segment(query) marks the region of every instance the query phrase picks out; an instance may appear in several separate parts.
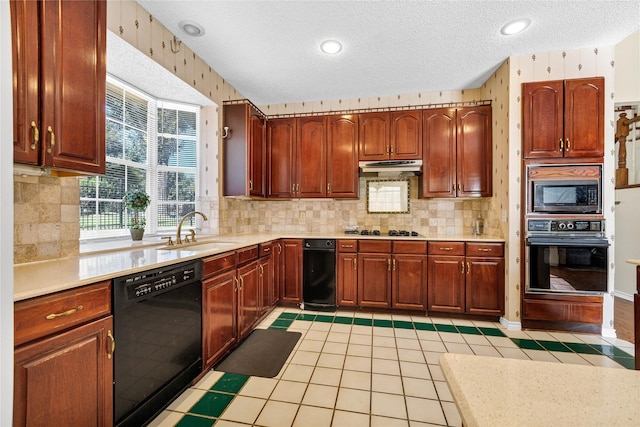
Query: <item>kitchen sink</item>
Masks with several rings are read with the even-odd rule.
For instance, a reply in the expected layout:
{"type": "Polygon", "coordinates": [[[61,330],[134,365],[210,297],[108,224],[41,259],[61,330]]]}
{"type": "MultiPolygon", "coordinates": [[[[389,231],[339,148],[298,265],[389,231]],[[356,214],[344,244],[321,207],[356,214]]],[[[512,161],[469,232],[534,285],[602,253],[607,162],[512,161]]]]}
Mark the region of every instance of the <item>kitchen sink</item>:
{"type": "Polygon", "coordinates": [[[206,241],[201,241],[186,243],[175,245],[169,246],[165,245],[155,248],[158,250],[169,250],[174,251],[187,250],[191,251],[198,250],[198,251],[203,250],[222,249],[226,247],[239,244],[236,242],[231,242],[212,240],[204,240],[206,241]]]}

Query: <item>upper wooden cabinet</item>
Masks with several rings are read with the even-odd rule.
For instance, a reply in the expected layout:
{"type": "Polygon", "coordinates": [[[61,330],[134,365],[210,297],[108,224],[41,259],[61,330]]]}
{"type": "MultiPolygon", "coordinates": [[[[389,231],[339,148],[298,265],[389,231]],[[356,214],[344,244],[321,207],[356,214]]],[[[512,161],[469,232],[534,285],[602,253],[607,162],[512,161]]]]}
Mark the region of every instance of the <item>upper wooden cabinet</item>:
{"type": "Polygon", "coordinates": [[[604,77],[525,83],[522,87],[523,109],[523,144],[524,158],[600,157],[604,156],[604,77]]]}
{"type": "Polygon", "coordinates": [[[296,126],[296,119],[278,119],[268,120],[267,125],[267,165],[268,169],[267,176],[267,194],[269,198],[288,198],[293,197],[294,191],[295,152],[296,126]]]}
{"type": "Polygon", "coordinates": [[[420,110],[404,111],[365,113],[359,115],[360,124],[359,161],[372,161],[393,159],[398,160],[420,159],[422,155],[422,116],[420,110]]]}
{"type": "Polygon", "coordinates": [[[327,180],[327,197],[338,198],[354,198],[358,197],[359,182],[358,169],[358,115],[333,115],[328,117],[327,148],[327,168],[326,172],[327,180]]]}
{"type": "Polygon", "coordinates": [[[492,149],[491,105],[469,107],[423,110],[423,139],[424,143],[423,172],[420,183],[421,185],[420,196],[425,198],[432,197],[489,197],[492,193],[492,149]]]}
{"type": "Polygon", "coordinates": [[[223,173],[223,195],[228,196],[243,196],[266,197],[266,120],[260,112],[252,105],[248,103],[228,104],[223,106],[224,126],[229,128],[229,134],[223,141],[224,168],[223,173]]]}
{"type": "Polygon", "coordinates": [[[327,136],[326,117],[322,116],[316,116],[312,117],[297,118],[297,137],[295,147],[295,156],[296,166],[294,170],[294,180],[295,189],[294,196],[307,198],[320,197],[325,197],[327,188],[326,179],[327,151],[327,136]]]}
{"type": "Polygon", "coordinates": [[[106,30],[106,1],[45,1],[11,0],[10,5],[11,13],[12,35],[14,122],[14,162],[92,174],[105,174],[106,30]]]}

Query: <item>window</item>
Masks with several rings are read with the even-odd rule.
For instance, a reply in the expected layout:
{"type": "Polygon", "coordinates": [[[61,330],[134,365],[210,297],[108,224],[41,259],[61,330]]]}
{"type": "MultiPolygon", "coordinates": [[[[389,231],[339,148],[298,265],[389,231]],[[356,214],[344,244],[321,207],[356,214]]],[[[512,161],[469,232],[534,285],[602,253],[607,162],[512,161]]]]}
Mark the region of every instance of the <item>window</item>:
{"type": "MultiPolygon", "coordinates": [[[[122,235],[127,233],[129,214],[123,206],[122,199],[126,190],[142,189],[151,195],[151,204],[146,213],[147,224],[146,229],[150,234],[165,229],[175,229],[181,216],[196,209],[196,197],[198,186],[197,161],[199,133],[199,107],[191,105],[156,100],[108,76],[107,82],[106,123],[106,172],[104,176],[81,178],[80,183],[80,223],[81,237],[94,237],[122,235]]],[[[191,217],[187,225],[194,226],[195,219],[191,217]]]]}

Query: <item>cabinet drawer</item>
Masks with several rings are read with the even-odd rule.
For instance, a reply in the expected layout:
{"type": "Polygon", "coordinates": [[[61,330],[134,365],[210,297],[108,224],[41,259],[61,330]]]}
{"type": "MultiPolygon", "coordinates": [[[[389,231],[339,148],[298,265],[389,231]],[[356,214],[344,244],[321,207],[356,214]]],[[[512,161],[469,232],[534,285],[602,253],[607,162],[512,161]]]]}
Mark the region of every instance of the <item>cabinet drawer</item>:
{"type": "Polygon", "coordinates": [[[95,284],[23,301],[16,302],[14,314],[15,330],[14,342],[16,346],[53,333],[111,314],[111,281],[105,281],[95,284]]]}
{"type": "Polygon", "coordinates": [[[501,257],[504,255],[503,244],[501,243],[483,243],[479,242],[469,243],[469,241],[466,245],[466,255],[469,256],[501,257]]]}
{"type": "Polygon", "coordinates": [[[341,252],[346,252],[353,253],[357,252],[357,240],[353,239],[354,240],[338,240],[338,251],[341,252]]]}
{"type": "Polygon", "coordinates": [[[268,242],[264,243],[259,244],[259,257],[263,257],[271,255],[273,246],[273,242],[268,242]]]}
{"type": "Polygon", "coordinates": [[[249,262],[258,258],[259,249],[258,251],[258,245],[251,246],[237,250],[237,261],[238,265],[240,265],[249,262]]]}
{"type": "Polygon", "coordinates": [[[428,242],[428,255],[465,255],[465,242],[455,242],[445,241],[439,242],[428,242]]]}
{"type": "Polygon", "coordinates": [[[406,254],[427,254],[427,241],[406,241],[394,240],[392,245],[393,249],[393,253],[406,254]]]}
{"type": "Polygon", "coordinates": [[[360,240],[358,244],[359,246],[359,252],[374,253],[391,253],[391,240],[360,240]]]}
{"type": "Polygon", "coordinates": [[[236,262],[236,252],[227,252],[216,256],[208,257],[203,259],[203,277],[207,277],[213,274],[217,274],[222,272],[228,269],[235,268],[236,262]]]}

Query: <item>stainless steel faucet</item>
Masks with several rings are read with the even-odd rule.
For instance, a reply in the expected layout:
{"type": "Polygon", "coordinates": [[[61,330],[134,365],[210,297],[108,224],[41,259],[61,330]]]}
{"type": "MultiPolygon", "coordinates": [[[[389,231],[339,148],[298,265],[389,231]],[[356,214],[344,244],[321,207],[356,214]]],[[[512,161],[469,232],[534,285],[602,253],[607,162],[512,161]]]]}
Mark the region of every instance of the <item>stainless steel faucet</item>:
{"type": "MultiPolygon", "coordinates": [[[[185,220],[190,216],[197,214],[199,214],[205,221],[209,219],[207,217],[204,213],[197,211],[193,211],[184,215],[181,219],[178,225],[176,239],[176,244],[182,244],[183,242],[181,236],[181,232],[182,226],[185,220]]],[[[195,241],[195,231],[191,230],[192,241],[195,241]]]]}

